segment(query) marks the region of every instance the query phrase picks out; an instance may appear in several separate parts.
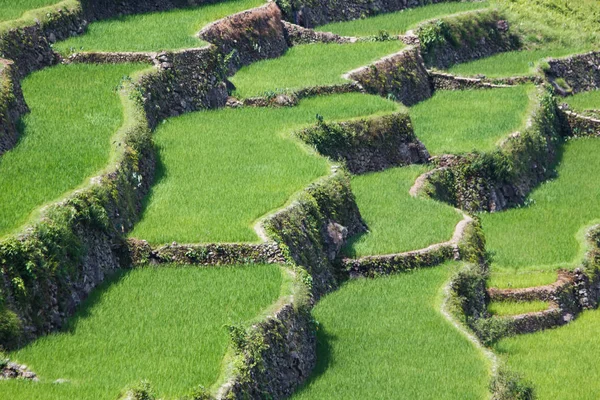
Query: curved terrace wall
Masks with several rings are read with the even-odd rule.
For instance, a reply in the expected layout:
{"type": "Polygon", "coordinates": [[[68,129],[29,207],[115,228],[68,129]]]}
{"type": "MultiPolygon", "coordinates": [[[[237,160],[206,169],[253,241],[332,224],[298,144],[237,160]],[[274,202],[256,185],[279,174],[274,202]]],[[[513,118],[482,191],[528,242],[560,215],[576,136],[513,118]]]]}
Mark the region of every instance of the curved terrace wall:
{"type": "Polygon", "coordinates": [[[552,175],[552,168],[557,156],[558,147],[565,133],[564,124],[552,95],[546,90],[540,89],[537,94],[536,105],[525,131],[515,133],[502,142],[498,150],[493,152],[451,157],[442,157],[437,160],[439,168],[428,174],[425,178],[426,183],[421,191],[439,200],[444,201],[467,211],[499,211],[506,208],[521,204],[532,188],[552,175]]]}
{"type": "Polygon", "coordinates": [[[22,115],[29,111],[24,99],[16,69],[13,62],[0,59],[0,152],[0,156],[5,152],[11,149],[17,142],[19,138],[19,133],[17,128],[17,124],[22,115]]]}

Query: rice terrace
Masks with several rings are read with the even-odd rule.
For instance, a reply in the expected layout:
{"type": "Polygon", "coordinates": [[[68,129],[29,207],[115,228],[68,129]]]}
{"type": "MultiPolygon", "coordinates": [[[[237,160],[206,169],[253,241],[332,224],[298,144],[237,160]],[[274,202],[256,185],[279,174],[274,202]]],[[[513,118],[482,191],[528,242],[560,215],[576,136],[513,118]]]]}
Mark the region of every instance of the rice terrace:
{"type": "Polygon", "coordinates": [[[434,399],[551,400],[600,398],[600,22],[600,0],[21,0],[0,1],[0,400],[434,399]]]}

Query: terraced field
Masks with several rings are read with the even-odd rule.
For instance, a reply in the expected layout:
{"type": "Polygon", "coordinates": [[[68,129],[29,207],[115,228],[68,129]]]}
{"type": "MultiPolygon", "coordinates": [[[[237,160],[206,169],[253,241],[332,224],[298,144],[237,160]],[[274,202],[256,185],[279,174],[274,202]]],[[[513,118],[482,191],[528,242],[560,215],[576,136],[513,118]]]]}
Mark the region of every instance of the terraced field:
{"type": "Polygon", "coordinates": [[[156,131],[156,138],[159,149],[160,165],[156,182],[146,202],[146,209],[131,235],[159,244],[177,241],[184,243],[221,242],[254,242],[259,240],[253,226],[259,218],[285,205],[293,195],[318,178],[328,174],[330,165],[326,160],[309,152],[293,139],[291,133],[315,122],[317,113],[328,120],[343,120],[393,112],[399,107],[392,102],[378,97],[359,94],[346,94],[304,100],[298,106],[290,108],[251,108],[198,112],[169,120],[156,131]]]}
{"type": "Polygon", "coordinates": [[[398,41],[387,41],[383,42],[368,42],[348,44],[312,44],[293,47],[283,56],[276,59],[262,61],[243,68],[230,79],[236,88],[234,95],[241,98],[264,96],[271,93],[287,92],[314,86],[329,85],[350,82],[341,75],[352,70],[375,61],[384,56],[398,52],[404,45],[398,41]]]}
{"type": "Polygon", "coordinates": [[[489,1],[482,1],[480,2],[467,2],[445,3],[434,4],[427,6],[404,10],[397,12],[378,15],[368,18],[349,21],[337,22],[326,24],[319,27],[316,30],[324,32],[331,32],[343,36],[352,36],[356,37],[375,36],[384,34],[393,35],[401,35],[421,22],[439,17],[467,11],[483,9],[489,6],[489,1]]]}
{"type": "Polygon", "coordinates": [[[123,16],[110,20],[98,21],[90,24],[85,35],[71,38],[57,43],[55,47],[59,51],[64,54],[83,51],[92,51],[109,52],[114,51],[137,52],[148,52],[201,47],[208,44],[197,37],[198,32],[205,26],[212,22],[232,14],[246,10],[265,3],[260,0],[230,0],[224,2],[162,12],[123,16]]]}
{"type": "Polygon", "coordinates": [[[327,0],[263,5],[261,0],[231,0],[151,12],[172,6],[91,0],[0,2],[0,55],[14,60],[0,62],[0,142],[19,139],[0,161],[0,352],[0,398],[44,400],[73,399],[170,400],[294,398],[299,399],[592,399],[598,397],[597,292],[600,240],[590,227],[600,224],[600,142],[597,137],[570,138],[578,118],[555,105],[566,102],[574,112],[593,116],[600,112],[598,56],[578,56],[553,70],[544,60],[598,49],[600,7],[592,0],[497,0],[432,4],[396,12],[346,0],[333,4],[327,0]],[[206,25],[241,11],[235,18],[216,24],[220,43],[209,56],[187,51],[208,45],[197,33],[206,25]],[[166,50],[177,50],[181,61],[154,59],[156,65],[118,63],[166,50]],[[486,81],[431,73],[423,59],[449,65],[451,74],[492,78],[486,81]],[[570,82],[574,95],[563,99],[541,87],[570,82]],[[318,31],[362,38],[355,43],[338,44],[318,31]],[[499,212],[463,211],[458,208],[485,210],[486,195],[505,208],[499,212]],[[98,52],[90,62],[71,64],[75,52],[98,52]],[[307,127],[318,127],[309,147],[297,133],[307,127]],[[364,66],[361,84],[351,83],[346,73],[364,66]],[[396,37],[415,28],[422,47],[402,37],[396,37]],[[501,202],[522,190],[529,191],[522,203],[501,202]],[[520,36],[520,51],[500,52],[515,46],[507,31],[520,36]],[[400,103],[398,93],[417,99],[409,109],[400,103]],[[494,86],[496,77],[529,77],[494,86]],[[321,25],[314,31],[283,23],[281,18],[306,26],[321,25]],[[540,159],[556,151],[558,161],[553,166],[540,159]],[[539,181],[526,182],[531,169],[539,181]],[[453,16],[467,11],[473,20],[453,16]]]}
{"type": "Polygon", "coordinates": [[[314,315],[320,322],[318,350],[319,361],[312,379],[292,398],[303,399],[348,398],[363,398],[375,393],[382,399],[407,398],[418,398],[477,399],[486,397],[486,385],[488,378],[487,361],[477,348],[457,331],[442,315],[439,309],[442,295],[441,290],[456,265],[447,264],[439,267],[375,280],[357,280],[350,282],[321,301],[314,311],[314,315]],[[369,321],[373,323],[359,323],[355,321],[369,321]]]}
{"type": "Polygon", "coordinates": [[[141,377],[150,381],[161,396],[173,397],[189,392],[200,384],[209,387],[217,382],[229,341],[227,325],[247,322],[255,319],[278,299],[282,284],[282,272],[278,266],[255,265],[203,269],[191,267],[185,268],[174,266],[133,270],[119,274],[88,299],[63,332],[45,337],[11,354],[11,359],[27,364],[43,378],[38,384],[21,381],[0,381],[0,391],[5,398],[18,399],[115,399],[125,386],[138,382],[141,377]],[[53,383],[59,379],[64,380],[61,384],[53,383]]]}
{"type": "Polygon", "coordinates": [[[25,224],[30,215],[46,203],[58,200],[67,193],[85,184],[88,178],[106,168],[111,155],[111,139],[123,122],[123,112],[120,98],[115,89],[123,78],[146,66],[124,64],[120,65],[80,65],[58,66],[33,74],[23,81],[23,91],[31,111],[22,121],[20,129],[22,137],[18,145],[12,150],[3,155],[0,164],[0,235],[5,235],[25,224]]]}
{"type": "Polygon", "coordinates": [[[0,21],[8,21],[20,18],[25,12],[41,8],[55,4],[59,2],[58,0],[21,0],[17,2],[10,0],[2,0],[0,3],[0,21]]]}

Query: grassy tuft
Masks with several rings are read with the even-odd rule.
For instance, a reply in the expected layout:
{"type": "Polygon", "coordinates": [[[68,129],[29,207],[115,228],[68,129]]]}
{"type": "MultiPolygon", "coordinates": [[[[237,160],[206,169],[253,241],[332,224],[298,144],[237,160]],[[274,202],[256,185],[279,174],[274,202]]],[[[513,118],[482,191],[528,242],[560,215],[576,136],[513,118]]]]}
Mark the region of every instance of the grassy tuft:
{"type": "Polygon", "coordinates": [[[329,32],[344,36],[352,36],[359,37],[380,35],[382,31],[392,35],[398,35],[403,34],[408,30],[420,22],[451,14],[485,8],[489,6],[489,1],[483,1],[481,2],[457,2],[433,4],[425,6],[407,9],[398,12],[381,14],[371,17],[349,21],[341,22],[336,22],[324,25],[317,28],[318,31],[329,32]]]}
{"type": "Polygon", "coordinates": [[[258,6],[265,3],[261,0],[230,0],[219,3],[190,8],[144,14],[123,16],[108,20],[94,22],[89,25],[85,35],[70,38],[55,44],[55,49],[64,54],[82,51],[149,51],[172,50],[200,47],[207,44],[195,36],[203,27],[214,21],[229,15],[258,6]]]}
{"type": "Polygon", "coordinates": [[[170,398],[186,393],[197,385],[211,386],[219,376],[223,359],[229,342],[229,335],[226,325],[247,322],[257,317],[261,311],[274,303],[280,294],[282,275],[279,266],[252,265],[247,266],[210,268],[172,267],[139,269],[124,273],[94,292],[72,319],[65,331],[41,338],[24,348],[9,355],[14,360],[26,364],[39,375],[41,382],[9,381],[0,382],[2,398],[36,400],[56,400],[68,398],[86,400],[114,400],[124,387],[142,380],[149,380],[160,395],[170,398]],[[68,383],[52,384],[56,379],[66,379],[68,383]]]}
{"type": "Polygon", "coordinates": [[[429,169],[425,166],[409,166],[353,177],[352,182],[352,188],[362,215],[369,228],[369,232],[362,235],[351,238],[344,252],[349,256],[356,257],[369,255],[390,254],[423,248],[432,244],[450,240],[456,225],[463,217],[448,205],[429,199],[411,197],[409,191],[417,177],[429,169]]]}
{"type": "Polygon", "coordinates": [[[84,183],[86,179],[106,167],[111,154],[111,138],[123,122],[123,112],[121,102],[116,88],[123,77],[143,67],[139,65],[61,65],[29,75],[22,83],[24,96],[31,110],[22,120],[20,143],[0,158],[0,235],[7,234],[26,222],[32,211],[46,203],[55,200],[84,183]]]}
{"type": "Polygon", "coordinates": [[[467,339],[445,320],[439,311],[441,288],[450,276],[452,265],[379,278],[375,280],[366,279],[350,281],[337,291],[323,298],[314,309],[314,316],[320,323],[318,333],[318,364],[312,378],[293,398],[298,399],[362,399],[366,398],[391,399],[405,398],[410,399],[485,399],[488,376],[487,363],[482,354],[467,339]]]}
{"type": "Polygon", "coordinates": [[[131,235],[155,243],[184,242],[238,242],[259,240],[253,229],[255,221],[269,212],[285,205],[291,196],[318,178],[327,174],[329,165],[325,159],[309,151],[291,136],[292,132],[316,121],[317,113],[327,121],[342,120],[396,111],[399,107],[396,103],[374,96],[359,94],[347,94],[307,99],[294,108],[258,108],[224,109],[194,113],[171,119],[157,129],[156,136],[160,162],[155,184],[146,200],[146,205],[142,220],[137,224],[131,235]]]}
{"type": "Polygon", "coordinates": [[[488,307],[488,311],[493,315],[500,316],[506,316],[517,315],[526,313],[542,311],[548,309],[550,303],[541,301],[521,302],[503,301],[501,302],[494,302],[490,303],[488,307]]]}
{"type": "Polygon", "coordinates": [[[286,54],[279,58],[261,61],[241,69],[231,80],[236,87],[235,96],[242,98],[258,96],[263,96],[269,93],[296,90],[313,86],[338,84],[349,82],[341,76],[355,69],[373,62],[387,55],[398,52],[404,46],[399,40],[380,42],[362,42],[350,44],[317,44],[301,45],[290,48],[286,54]]]}
{"type": "Polygon", "coordinates": [[[515,131],[524,127],[533,92],[533,85],[524,85],[515,87],[487,90],[439,91],[430,99],[420,103],[410,109],[410,113],[416,134],[432,155],[464,153],[474,151],[489,151],[496,148],[498,141],[515,131]]]}

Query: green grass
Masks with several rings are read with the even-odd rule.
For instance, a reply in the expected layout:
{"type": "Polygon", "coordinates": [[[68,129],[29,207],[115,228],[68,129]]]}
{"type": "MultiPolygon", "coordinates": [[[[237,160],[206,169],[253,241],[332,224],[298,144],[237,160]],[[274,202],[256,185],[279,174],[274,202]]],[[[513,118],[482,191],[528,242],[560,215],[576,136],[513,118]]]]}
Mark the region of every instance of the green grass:
{"type": "Polygon", "coordinates": [[[61,0],[0,0],[0,21],[7,21],[17,19],[19,18],[27,11],[35,9],[40,8],[59,3],[61,0]]]}
{"type": "Polygon", "coordinates": [[[488,281],[488,287],[503,288],[524,288],[547,285],[556,282],[558,277],[556,271],[519,270],[495,271],[490,277],[488,281]]]}
{"type": "Polygon", "coordinates": [[[463,218],[458,212],[446,204],[429,199],[411,197],[409,191],[417,177],[429,169],[425,166],[409,166],[352,177],[352,188],[362,215],[369,228],[369,232],[365,234],[351,238],[344,252],[349,256],[356,257],[369,255],[390,254],[424,248],[432,244],[451,240],[456,224],[463,218]]]}
{"type": "Polygon", "coordinates": [[[349,82],[341,76],[352,70],[371,63],[387,55],[398,52],[403,46],[402,42],[394,40],[382,42],[362,42],[350,44],[317,44],[301,45],[290,48],[284,56],[274,59],[261,61],[243,68],[235,75],[231,79],[237,89],[233,95],[242,98],[257,96],[262,96],[270,92],[291,91],[312,86],[345,83],[349,82]]]}
{"type": "Polygon", "coordinates": [[[506,137],[511,133],[523,127],[531,104],[530,97],[534,89],[532,85],[524,85],[510,88],[479,90],[451,91],[439,91],[430,99],[420,103],[410,109],[410,114],[417,137],[423,142],[432,155],[463,153],[473,151],[489,151],[496,148],[498,141],[506,137]]]}
{"type": "Polygon", "coordinates": [[[82,51],[154,51],[201,47],[208,44],[195,36],[204,26],[223,17],[264,4],[263,0],[230,0],[223,2],[198,7],[135,15],[124,16],[109,20],[93,22],[89,26],[85,35],[71,38],[55,44],[55,49],[64,54],[82,51]]]}
{"type": "Polygon", "coordinates": [[[66,331],[41,338],[24,348],[9,355],[14,360],[26,364],[39,375],[41,382],[33,384],[21,381],[0,382],[2,398],[36,400],[57,399],[114,400],[125,386],[147,378],[161,396],[173,397],[184,394],[201,384],[208,387],[215,383],[221,372],[221,366],[229,341],[226,324],[236,324],[254,319],[279,298],[283,274],[278,266],[248,266],[207,268],[185,267],[166,267],[131,270],[101,290],[96,290],[71,321],[66,331]],[[51,383],[58,378],[70,381],[60,385],[51,383]]]}
{"type": "Polygon", "coordinates": [[[570,108],[577,111],[596,110],[600,110],[600,89],[591,91],[579,93],[561,100],[569,104],[570,108]]]}
{"type": "Polygon", "coordinates": [[[547,46],[552,44],[565,48],[591,48],[596,47],[600,40],[600,31],[597,26],[600,15],[600,3],[596,0],[490,0],[491,7],[499,8],[512,24],[511,29],[522,37],[526,46],[537,45],[547,46]]]}
{"type": "Polygon", "coordinates": [[[378,97],[360,94],[347,94],[307,99],[294,108],[257,108],[225,109],[194,113],[171,119],[165,124],[160,126],[155,135],[160,161],[156,182],[147,200],[142,220],[137,224],[131,235],[155,243],[184,242],[238,242],[259,240],[253,229],[254,222],[267,213],[283,206],[291,196],[318,178],[328,174],[329,164],[325,159],[311,152],[290,136],[292,132],[316,121],[316,113],[328,120],[343,120],[380,113],[386,113],[398,110],[398,104],[378,97]]]}
{"type": "Polygon", "coordinates": [[[43,204],[56,200],[68,192],[84,184],[86,179],[107,166],[111,151],[111,138],[123,122],[123,111],[119,95],[115,89],[123,77],[142,67],[130,65],[61,65],[32,74],[23,81],[23,93],[32,112],[22,119],[22,137],[17,146],[0,158],[0,235],[7,234],[25,223],[32,212],[43,204]]]}
{"type": "Polygon", "coordinates": [[[510,368],[522,374],[524,378],[532,381],[538,400],[590,400],[597,399],[600,392],[600,369],[596,367],[600,354],[600,346],[598,346],[598,333],[600,329],[600,311],[585,311],[578,319],[563,327],[504,339],[495,345],[495,350],[506,359],[510,368]]]}
{"type": "Polygon", "coordinates": [[[592,138],[571,140],[565,144],[561,162],[557,169],[558,175],[557,179],[545,182],[531,193],[527,201],[530,206],[489,214],[481,214],[481,220],[486,236],[488,250],[493,252],[493,269],[501,272],[534,270],[553,271],[561,267],[568,268],[581,261],[583,250],[585,228],[591,225],[600,218],[600,182],[598,178],[600,174],[600,141],[592,138]]]}
{"type": "Polygon", "coordinates": [[[482,2],[471,2],[443,3],[430,5],[408,9],[397,12],[382,14],[366,18],[343,22],[337,22],[324,25],[317,28],[318,31],[329,32],[344,36],[354,36],[356,37],[377,35],[383,31],[393,35],[403,34],[418,23],[446,15],[489,7],[489,1],[482,2]]]}
{"type": "Polygon", "coordinates": [[[530,50],[523,50],[500,53],[493,56],[461,64],[456,64],[449,69],[449,73],[465,76],[483,75],[490,78],[497,78],[517,76],[532,75],[536,74],[536,68],[543,59],[551,57],[560,57],[584,52],[589,50],[589,48],[561,47],[553,45],[547,48],[538,48],[530,50]]]}
{"type": "Polygon", "coordinates": [[[518,315],[526,313],[542,311],[548,309],[550,303],[541,301],[520,302],[506,301],[500,302],[491,302],[488,306],[488,310],[491,314],[499,316],[507,316],[518,315]]]}
{"type": "Polygon", "coordinates": [[[449,323],[440,313],[441,288],[449,277],[453,264],[375,279],[352,280],[321,300],[314,309],[314,316],[320,322],[318,334],[318,363],[312,378],[293,398],[298,399],[479,399],[487,397],[488,365],[481,352],[449,323]]]}

